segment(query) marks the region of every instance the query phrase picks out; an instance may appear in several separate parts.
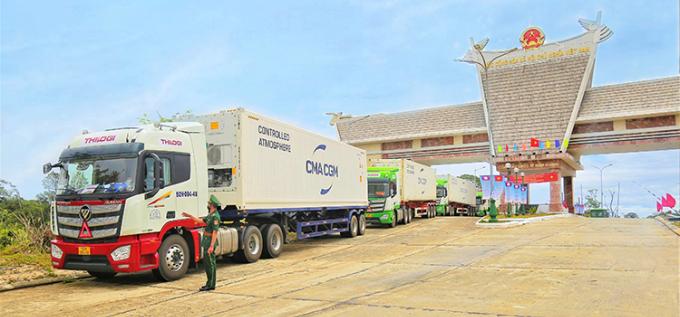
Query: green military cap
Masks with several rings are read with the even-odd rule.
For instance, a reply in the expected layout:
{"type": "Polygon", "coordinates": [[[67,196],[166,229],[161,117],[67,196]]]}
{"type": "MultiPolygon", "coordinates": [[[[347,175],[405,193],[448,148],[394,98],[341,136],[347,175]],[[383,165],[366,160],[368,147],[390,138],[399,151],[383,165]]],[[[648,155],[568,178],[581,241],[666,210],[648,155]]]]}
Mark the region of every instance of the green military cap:
{"type": "Polygon", "coordinates": [[[210,195],[209,204],[210,204],[218,208],[222,207],[221,206],[221,204],[219,200],[214,195],[210,195]]]}

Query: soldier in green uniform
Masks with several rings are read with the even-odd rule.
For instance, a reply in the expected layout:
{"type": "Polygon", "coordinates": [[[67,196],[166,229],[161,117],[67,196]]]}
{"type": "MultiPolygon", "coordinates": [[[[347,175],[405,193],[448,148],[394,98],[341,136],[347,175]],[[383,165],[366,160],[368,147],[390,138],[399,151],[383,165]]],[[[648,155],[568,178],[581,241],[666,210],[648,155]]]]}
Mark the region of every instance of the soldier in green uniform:
{"type": "Polygon", "coordinates": [[[209,214],[205,217],[199,218],[185,212],[182,213],[183,216],[191,218],[197,222],[206,224],[201,242],[201,246],[203,253],[204,264],[207,277],[206,285],[200,288],[199,291],[209,291],[215,289],[216,279],[216,257],[214,251],[215,247],[218,245],[217,238],[217,234],[220,222],[221,222],[220,216],[217,210],[221,209],[219,200],[213,195],[211,195],[208,204],[209,214]]]}

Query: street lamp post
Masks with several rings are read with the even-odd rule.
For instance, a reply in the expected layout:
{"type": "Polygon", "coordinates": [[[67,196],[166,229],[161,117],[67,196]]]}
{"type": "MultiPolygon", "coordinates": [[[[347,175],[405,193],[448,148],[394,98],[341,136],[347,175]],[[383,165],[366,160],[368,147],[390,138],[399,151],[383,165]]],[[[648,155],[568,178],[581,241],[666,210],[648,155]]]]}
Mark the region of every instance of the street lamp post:
{"type": "Polygon", "coordinates": [[[604,208],[603,193],[603,173],[604,169],[613,165],[614,164],[609,164],[601,168],[596,166],[592,166],[600,170],[600,182],[601,184],[600,189],[601,197],[600,204],[601,204],[600,208],[604,208]]]}
{"type": "MultiPolygon", "coordinates": [[[[519,173],[519,169],[520,168],[516,167],[514,169],[514,174],[513,189],[514,192],[514,185],[518,184],[519,183],[518,179],[519,173]]],[[[514,207],[514,210],[515,214],[519,213],[519,207],[517,202],[515,202],[513,203],[514,207]]]]}
{"type": "MultiPolygon", "coordinates": [[[[507,162],[505,165],[506,171],[507,169],[507,174],[508,182],[510,182],[512,167],[511,163],[507,162]]],[[[507,202],[507,191],[506,194],[506,208],[507,206],[506,213],[509,218],[512,215],[511,210],[511,203],[507,202]]],[[[504,186],[507,187],[507,186],[508,185],[504,186]]]]}
{"type": "MultiPolygon", "coordinates": [[[[522,194],[521,197],[522,197],[521,208],[521,212],[522,214],[526,214],[526,203],[528,203],[524,201],[524,194],[522,194]]],[[[525,178],[524,180],[525,173],[522,171],[520,174],[521,178],[521,182],[520,193],[523,190],[525,185],[524,184],[525,178]]]]}
{"type": "MultiPolygon", "coordinates": [[[[488,73],[488,66],[492,64],[495,60],[512,52],[517,51],[517,48],[510,49],[500,54],[492,59],[487,63],[482,51],[487,43],[480,44],[476,44],[471,39],[473,49],[478,53],[481,58],[482,62],[471,60],[458,59],[456,61],[479,65],[483,69],[484,79],[482,82],[482,88],[483,100],[485,104],[488,102],[486,94],[486,84],[488,73]]],[[[489,222],[497,222],[496,215],[497,217],[497,210],[495,202],[492,196],[489,199],[489,215],[490,217],[489,222]]],[[[493,137],[490,132],[489,144],[490,142],[489,163],[490,176],[493,176],[493,159],[494,155],[492,137],[493,137]]],[[[494,181],[492,178],[491,183],[491,194],[493,194],[494,188],[494,181]]],[[[488,117],[485,116],[486,124],[487,128],[490,130],[488,117]]]]}

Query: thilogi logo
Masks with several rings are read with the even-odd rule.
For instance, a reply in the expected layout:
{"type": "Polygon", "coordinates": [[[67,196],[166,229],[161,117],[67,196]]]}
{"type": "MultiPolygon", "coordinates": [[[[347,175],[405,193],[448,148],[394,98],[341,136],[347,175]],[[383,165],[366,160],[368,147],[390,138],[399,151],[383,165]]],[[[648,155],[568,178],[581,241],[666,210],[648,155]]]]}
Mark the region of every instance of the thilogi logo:
{"type": "MultiPolygon", "coordinates": [[[[308,174],[319,175],[328,177],[333,178],[339,178],[338,170],[338,166],[331,164],[313,160],[306,160],[306,171],[308,174]]],[[[313,150],[312,157],[317,153],[317,151],[321,152],[326,150],[326,144],[320,144],[313,150]]],[[[321,196],[327,194],[331,189],[333,185],[332,180],[330,184],[327,188],[321,188],[320,192],[321,196]]]]}

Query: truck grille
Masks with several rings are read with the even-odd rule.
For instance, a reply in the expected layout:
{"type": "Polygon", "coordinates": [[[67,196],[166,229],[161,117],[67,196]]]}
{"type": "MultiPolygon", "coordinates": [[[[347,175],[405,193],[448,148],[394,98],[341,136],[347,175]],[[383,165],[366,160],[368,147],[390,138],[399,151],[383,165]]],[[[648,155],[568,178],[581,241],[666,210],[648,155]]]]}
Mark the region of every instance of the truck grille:
{"type": "Polygon", "coordinates": [[[369,203],[370,210],[373,212],[376,212],[383,211],[385,206],[386,201],[385,199],[382,199],[378,200],[370,200],[369,203]]]}
{"type": "Polygon", "coordinates": [[[59,235],[72,241],[85,241],[92,242],[99,239],[114,238],[118,235],[124,206],[123,201],[117,200],[109,201],[77,202],[57,202],[56,213],[57,211],[57,226],[59,235]],[[83,226],[83,219],[87,219],[87,225],[92,233],[92,238],[80,238],[80,233],[83,226]]]}

